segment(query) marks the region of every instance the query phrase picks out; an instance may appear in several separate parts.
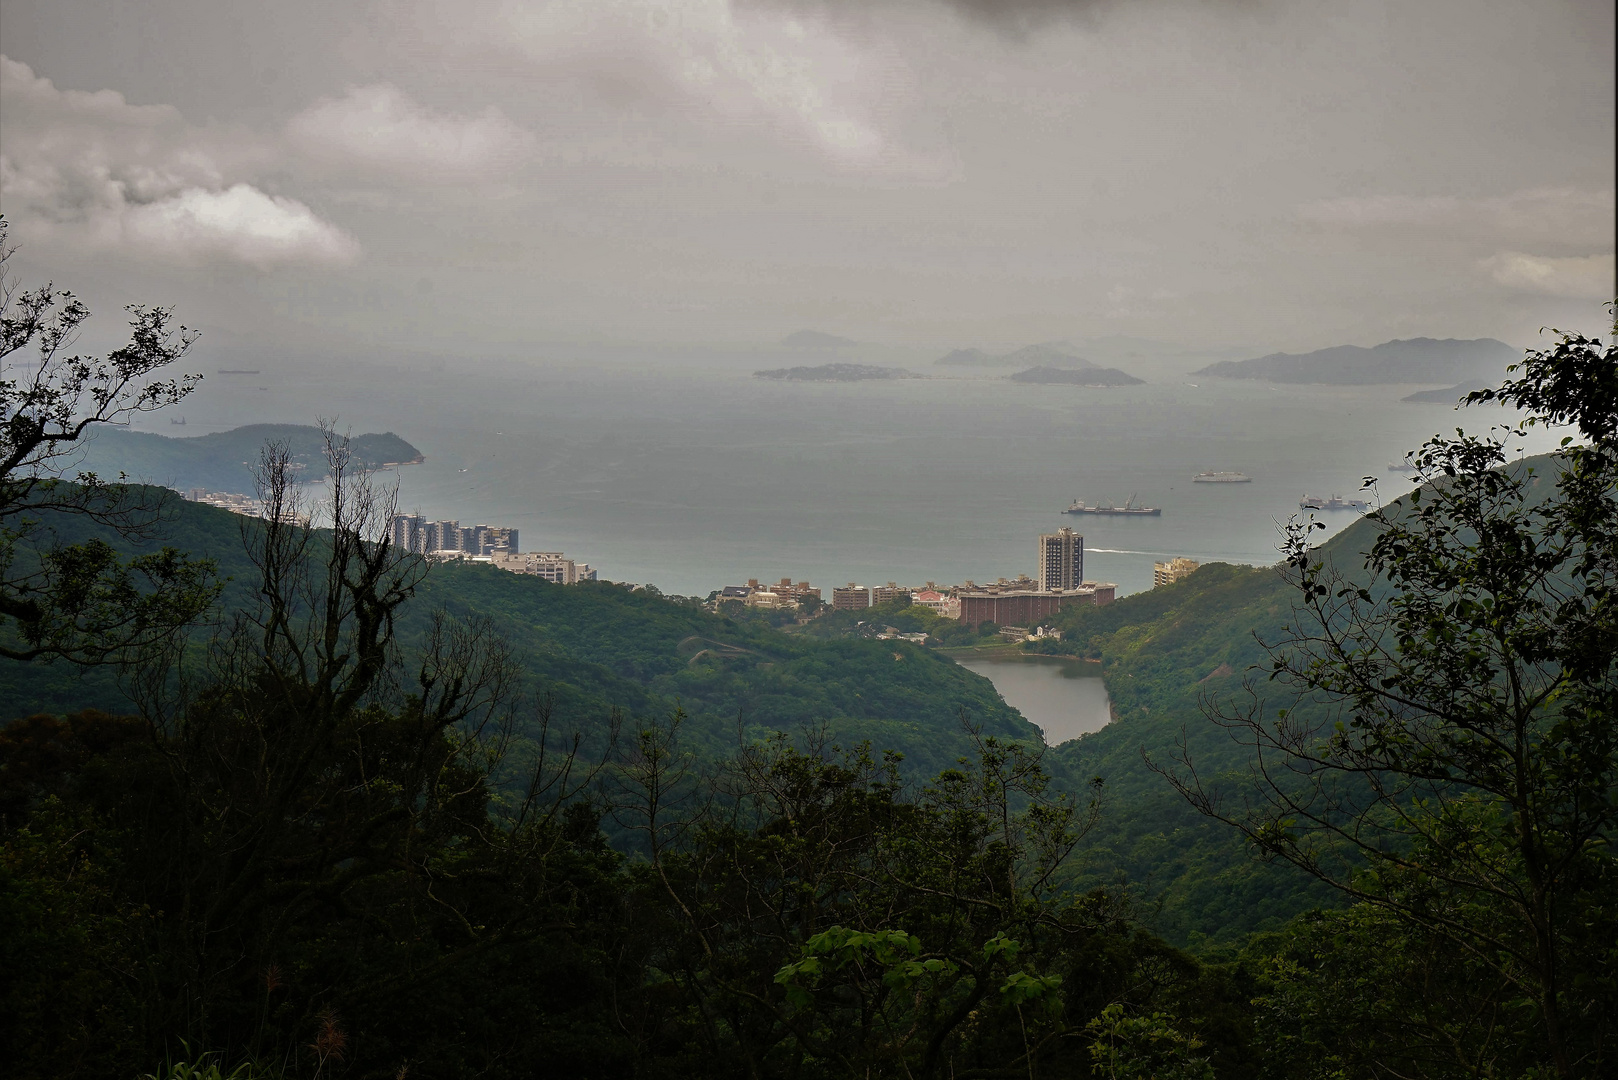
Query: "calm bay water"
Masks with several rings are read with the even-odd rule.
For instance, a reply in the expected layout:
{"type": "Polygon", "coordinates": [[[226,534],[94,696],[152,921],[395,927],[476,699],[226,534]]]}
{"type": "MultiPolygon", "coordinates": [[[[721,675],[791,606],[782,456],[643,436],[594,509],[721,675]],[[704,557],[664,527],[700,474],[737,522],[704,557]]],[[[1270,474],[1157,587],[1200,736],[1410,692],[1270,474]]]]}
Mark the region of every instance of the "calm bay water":
{"type": "MultiPolygon", "coordinates": [[[[305,422],[332,415],[354,432],[394,430],[423,451],[426,463],[397,470],[401,506],[434,517],[517,526],[524,550],[558,550],[595,565],[606,579],[654,583],[666,592],[703,595],[727,583],[789,576],[818,584],[988,581],[1033,572],[1036,534],[1070,524],[1086,535],[1088,578],[1117,582],[1122,594],[1150,587],[1152,561],[1172,557],[1273,564],[1278,530],[1304,494],[1353,494],[1364,474],[1379,476],[1385,498],[1408,487],[1385,464],[1459,419],[1448,407],[1400,403],[1407,386],[1321,387],[1178,378],[1107,390],[964,378],[828,384],[754,380],[751,369],[782,364],[778,356],[648,357],[416,365],[286,363],[251,382],[211,378],[185,406],[189,435],[261,421],[305,422]],[[1122,502],[1131,495],[1164,510],[1158,518],[1075,518],[1060,514],[1072,499],[1122,502]],[[1237,469],[1254,478],[1248,485],[1193,484],[1193,473],[1237,469]]],[[[1324,517],[1333,532],[1354,519],[1344,511],[1324,517]]],[[[174,435],[162,414],[140,426],[174,435]]],[[[1504,415],[1494,409],[1472,422],[1481,428],[1504,415]]]]}
{"type": "Polygon", "coordinates": [[[1097,663],[1054,657],[1026,656],[1021,657],[957,659],[961,666],[990,679],[1003,699],[1043,731],[1047,744],[1052,746],[1101,729],[1111,719],[1109,698],[1097,663]]]}

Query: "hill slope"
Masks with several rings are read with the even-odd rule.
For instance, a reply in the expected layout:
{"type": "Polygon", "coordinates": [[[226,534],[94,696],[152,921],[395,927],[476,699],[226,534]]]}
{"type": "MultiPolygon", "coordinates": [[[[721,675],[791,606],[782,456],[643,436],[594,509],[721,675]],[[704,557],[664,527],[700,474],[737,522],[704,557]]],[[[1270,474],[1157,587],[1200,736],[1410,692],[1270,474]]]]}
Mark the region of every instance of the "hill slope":
{"type": "MultiPolygon", "coordinates": [[[[1233,831],[1197,815],[1146,762],[1175,763],[1183,746],[1204,776],[1244,773],[1248,754],[1204,714],[1205,701],[1238,695],[1248,675],[1264,686],[1265,640],[1278,641],[1292,612],[1293,592],[1276,569],[1215,564],[1204,565],[1181,582],[1125,597],[1103,608],[1066,608],[1054,620],[1065,636],[1060,643],[1039,642],[1039,652],[1061,651],[1100,660],[1116,719],[1100,731],[1054,748],[1049,758],[1065,783],[1075,787],[1094,775],[1104,776],[1111,804],[1072,883],[1081,887],[1128,880],[1159,902],[1158,929],[1173,940],[1232,940],[1249,930],[1276,927],[1301,910],[1336,902],[1336,894],[1291,867],[1255,862],[1233,831]]],[[[1320,553],[1351,579],[1364,580],[1363,556],[1375,539],[1378,523],[1363,517],[1323,545],[1320,553]]],[[[1548,498],[1555,473],[1551,458],[1536,456],[1510,466],[1537,470],[1531,489],[1548,498]]],[[[1389,510],[1397,515],[1402,501],[1394,499],[1389,510]]]]}
{"type": "MultiPolygon", "coordinates": [[[[870,739],[878,750],[895,749],[907,754],[910,775],[927,776],[951,764],[966,748],[962,713],[995,735],[1038,741],[1037,729],[1004,703],[987,680],[928,650],[902,642],[816,640],[725,619],[692,604],[605,582],[562,586],[480,565],[436,565],[400,615],[397,636],[406,650],[422,638],[435,607],[459,616],[486,617],[512,648],[526,675],[528,693],[553,695],[562,724],[601,731],[614,707],[639,720],[685,708],[689,741],[709,754],[733,749],[739,731],[797,730],[824,725],[842,742],[870,739]]],[[[89,706],[128,711],[130,704],[110,671],[0,661],[0,723],[38,711],[64,712],[89,706]]],[[[256,521],[210,507],[169,498],[160,542],[215,560],[229,582],[221,606],[242,609],[252,602],[256,576],[242,549],[242,528],[258,528],[256,521]]],[[[81,521],[58,522],[61,538],[70,542],[90,534],[81,521]]],[[[153,544],[120,546],[128,550],[153,549],[153,544]]]]}
{"type": "Polygon", "coordinates": [[[1498,379],[1506,366],[1521,358],[1519,351],[1495,339],[1468,340],[1420,338],[1390,341],[1371,348],[1344,345],[1302,354],[1278,353],[1244,361],[1223,361],[1200,369],[1193,374],[1226,378],[1264,379],[1272,382],[1353,385],[1384,383],[1455,383],[1477,378],[1498,379]]]}

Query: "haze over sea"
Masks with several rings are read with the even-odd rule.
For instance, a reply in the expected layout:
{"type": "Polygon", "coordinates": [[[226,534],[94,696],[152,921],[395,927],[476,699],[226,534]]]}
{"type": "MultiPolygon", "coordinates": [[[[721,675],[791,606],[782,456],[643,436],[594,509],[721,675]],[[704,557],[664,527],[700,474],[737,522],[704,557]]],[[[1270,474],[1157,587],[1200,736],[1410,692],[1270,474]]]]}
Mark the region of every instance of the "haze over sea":
{"type": "MultiPolygon", "coordinates": [[[[1259,564],[1276,562],[1277,530],[1305,494],[1356,496],[1363,476],[1376,475],[1384,500],[1410,487],[1386,466],[1436,432],[1503,422],[1504,411],[1402,403],[1414,386],[1327,387],[1213,379],[1144,370],[1148,384],[1114,389],[1022,385],[991,377],[811,384],[757,380],[753,369],[822,360],[761,354],[571,353],[531,361],[332,365],[264,362],[258,376],[207,375],[202,390],[183,406],[188,426],[175,429],[162,413],[136,426],[166,435],[196,435],[255,422],[309,422],[326,415],[353,432],[393,430],[423,451],[426,463],[397,470],[401,507],[435,517],[519,527],[523,550],[559,550],[595,566],[606,579],[654,584],[665,592],[700,595],[750,577],[807,579],[825,589],[848,581],[952,584],[1034,572],[1034,536],[1068,525],[1086,535],[1086,577],[1118,583],[1121,594],[1151,587],[1152,562],[1171,556],[1259,564]],[[1063,516],[1071,500],[1121,503],[1131,495],[1164,511],[1156,518],[1063,516]],[[1203,470],[1240,470],[1253,478],[1248,484],[1194,484],[1190,477],[1203,470]]],[[[1322,513],[1328,536],[1354,520],[1351,512],[1322,513]]],[[[1530,449],[1550,448],[1552,437],[1539,434],[1530,449]]]]}

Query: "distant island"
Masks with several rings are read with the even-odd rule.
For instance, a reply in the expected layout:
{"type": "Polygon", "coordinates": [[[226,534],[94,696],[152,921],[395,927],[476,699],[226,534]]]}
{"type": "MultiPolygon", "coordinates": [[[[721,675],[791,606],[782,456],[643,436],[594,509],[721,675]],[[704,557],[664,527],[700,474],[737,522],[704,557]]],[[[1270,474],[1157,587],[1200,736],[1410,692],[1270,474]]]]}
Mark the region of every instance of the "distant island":
{"type": "Polygon", "coordinates": [[[1229,378],[1260,379],[1273,382],[1342,385],[1363,385],[1383,383],[1428,383],[1497,378],[1506,366],[1521,359],[1520,351],[1495,339],[1468,340],[1420,338],[1390,341],[1371,348],[1344,345],[1302,354],[1278,353],[1243,361],[1222,361],[1197,370],[1195,375],[1229,378]]]}
{"type": "Polygon", "coordinates": [[[874,380],[918,379],[927,377],[903,369],[851,363],[832,363],[818,366],[802,366],[753,372],[755,377],[772,380],[818,382],[848,382],[874,380]]]}
{"type": "MultiPolygon", "coordinates": [[[[168,486],[180,490],[201,487],[217,491],[248,493],[253,492],[253,467],[257,464],[262,446],[275,439],[287,443],[294,461],[314,476],[323,471],[323,437],[319,428],[310,425],[254,424],[211,434],[180,438],[107,426],[97,430],[88,444],[81,468],[109,479],[125,472],[131,479],[168,486]]],[[[421,451],[393,432],[358,434],[349,439],[354,464],[366,471],[424,461],[421,451]]]]}
{"type": "Polygon", "coordinates": [[[1461,397],[1474,391],[1489,387],[1493,384],[1484,380],[1468,380],[1451,387],[1420,391],[1404,396],[1401,400],[1405,402],[1455,405],[1461,397]]]}
{"type": "Polygon", "coordinates": [[[780,343],[784,348],[822,351],[835,350],[851,347],[858,343],[854,340],[814,330],[800,330],[786,336],[780,343]]]}
{"type": "Polygon", "coordinates": [[[1094,366],[1076,369],[1038,366],[1006,377],[1011,381],[1038,384],[1064,384],[1094,387],[1108,387],[1143,384],[1142,380],[1117,369],[1094,366]]]}
{"type": "Polygon", "coordinates": [[[956,349],[935,362],[936,366],[1046,367],[1088,369],[1099,368],[1096,364],[1071,352],[1071,346],[1063,342],[1029,345],[1006,354],[992,355],[976,348],[956,349]]]}

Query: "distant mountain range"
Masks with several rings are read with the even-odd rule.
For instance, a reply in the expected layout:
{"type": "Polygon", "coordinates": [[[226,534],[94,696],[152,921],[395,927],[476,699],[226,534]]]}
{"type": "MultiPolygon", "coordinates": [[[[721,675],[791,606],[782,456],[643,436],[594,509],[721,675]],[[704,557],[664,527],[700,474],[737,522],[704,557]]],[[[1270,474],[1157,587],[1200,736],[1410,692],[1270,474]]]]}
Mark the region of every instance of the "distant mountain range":
{"type": "Polygon", "coordinates": [[[1099,366],[1071,352],[1067,342],[1030,345],[998,356],[973,348],[955,350],[934,362],[938,366],[1048,367],[1055,368],[1092,369],[1099,366]]]}
{"type": "Polygon", "coordinates": [[[1066,384],[1096,387],[1106,387],[1143,384],[1142,380],[1117,369],[1091,365],[1083,368],[1060,368],[1045,366],[1036,367],[1008,376],[1009,381],[1039,384],[1066,384]]]}
{"type": "Polygon", "coordinates": [[[802,366],[753,372],[756,378],[787,381],[844,382],[875,380],[918,379],[927,377],[903,369],[851,363],[831,363],[817,366],[802,366]]]}
{"type": "Polygon", "coordinates": [[[1222,361],[1197,370],[1194,375],[1268,380],[1272,382],[1359,385],[1383,383],[1432,383],[1499,378],[1505,367],[1521,358],[1520,351],[1495,339],[1468,340],[1420,338],[1390,341],[1371,348],[1343,345],[1304,354],[1278,353],[1243,361],[1222,361]]]}
{"type": "MultiPolygon", "coordinates": [[[[185,490],[195,487],[246,494],[254,492],[252,471],[265,444],[273,440],[286,442],[295,463],[301,464],[314,476],[323,472],[323,437],[319,428],[305,425],[257,424],[200,436],[178,438],[114,427],[101,427],[86,444],[81,470],[92,471],[104,479],[115,479],[121,471],[131,479],[185,490]]],[[[355,435],[349,440],[354,463],[365,469],[424,461],[420,451],[400,437],[390,432],[355,435]]]]}
{"type": "Polygon", "coordinates": [[[1461,397],[1474,391],[1486,388],[1494,384],[1485,380],[1467,380],[1454,386],[1415,392],[1402,398],[1403,402],[1455,405],[1461,397]]]}
{"type": "Polygon", "coordinates": [[[859,343],[854,340],[814,330],[800,330],[786,336],[780,343],[784,347],[793,349],[814,350],[835,350],[851,347],[859,343]]]}

